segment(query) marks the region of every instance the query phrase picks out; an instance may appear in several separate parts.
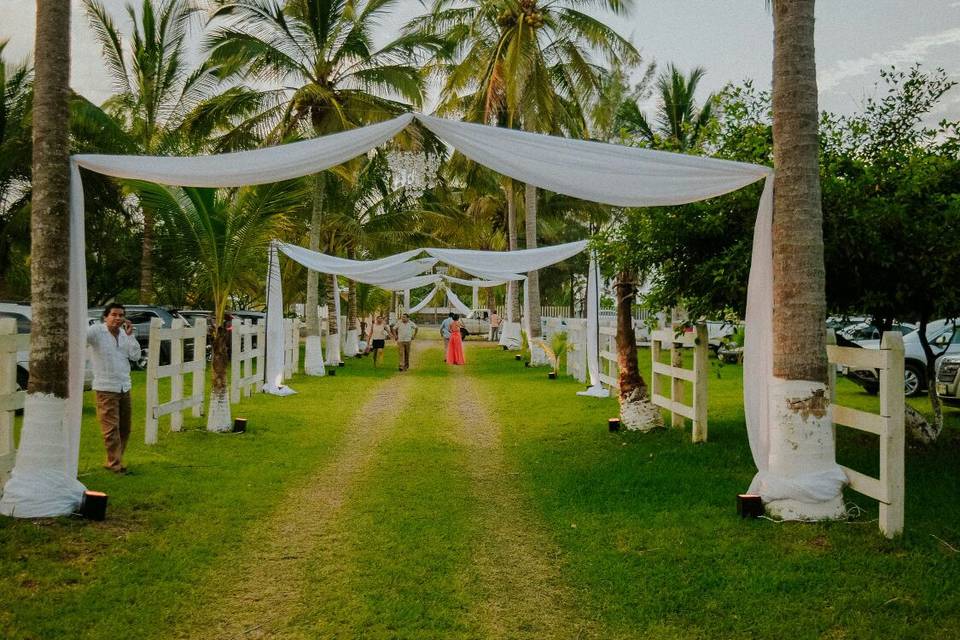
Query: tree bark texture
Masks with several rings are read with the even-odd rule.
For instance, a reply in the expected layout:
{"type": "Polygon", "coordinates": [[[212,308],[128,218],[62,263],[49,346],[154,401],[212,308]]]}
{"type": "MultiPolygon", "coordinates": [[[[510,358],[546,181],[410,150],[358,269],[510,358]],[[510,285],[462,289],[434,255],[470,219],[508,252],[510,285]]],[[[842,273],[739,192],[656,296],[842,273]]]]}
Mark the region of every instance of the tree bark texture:
{"type": "MultiPolygon", "coordinates": [[[[320,322],[318,310],[319,300],[318,294],[319,274],[311,270],[307,270],[307,287],[305,305],[305,321],[307,335],[320,335],[320,322]]],[[[322,175],[318,174],[314,176],[313,193],[313,202],[311,220],[309,232],[309,249],[318,252],[320,244],[320,226],[321,222],[324,196],[322,175]]]]}
{"type": "MultiPolygon", "coordinates": [[[[527,294],[530,298],[525,302],[529,315],[529,326],[532,338],[538,338],[542,335],[541,328],[540,299],[538,270],[527,272],[527,294]]],[[[532,249],[537,248],[537,187],[528,183],[525,187],[525,219],[526,249],[532,249]]]]}
{"type": "MultiPolygon", "coordinates": [[[[348,284],[348,310],[347,331],[354,330],[359,331],[358,307],[357,294],[357,285],[355,281],[349,279],[348,284]]],[[[348,249],[348,259],[355,259],[355,249],[348,249]]]]}
{"type": "Polygon", "coordinates": [[[821,200],[818,167],[818,117],[816,71],[814,52],[814,0],[774,0],[773,4],[774,32],[773,92],[774,182],[773,255],[774,308],[773,312],[774,376],[782,379],[827,382],[825,276],[821,200]]]}
{"type": "MultiPolygon", "coordinates": [[[[516,216],[516,206],[514,196],[512,179],[508,178],[505,190],[507,205],[507,225],[508,247],[509,251],[515,251],[518,247],[516,216]]],[[[507,321],[516,322],[519,317],[519,288],[518,283],[514,281],[510,281],[507,286],[508,304],[507,302],[508,316],[507,321]]]]}
{"type": "Polygon", "coordinates": [[[142,304],[153,304],[155,297],[155,291],[153,279],[154,267],[155,225],[155,217],[153,211],[141,205],[143,220],[143,233],[141,259],[141,274],[138,300],[142,304]]]}
{"type": "Polygon", "coordinates": [[[328,335],[336,335],[339,333],[337,313],[336,314],[335,287],[335,281],[336,275],[331,274],[326,296],[328,313],[328,335]]]}
{"type": "Polygon", "coordinates": [[[52,0],[38,0],[37,5],[33,118],[31,248],[31,286],[32,316],[29,393],[44,393],[65,399],[68,391],[69,196],[70,192],[69,137],[70,4],[52,0]]]}
{"type": "Polygon", "coordinates": [[[615,285],[617,310],[617,343],[618,377],[619,391],[621,399],[632,397],[635,391],[639,391],[640,397],[645,398],[649,396],[648,388],[639,371],[637,348],[632,316],[632,304],[636,293],[635,274],[628,271],[622,271],[617,276],[615,285]]]}

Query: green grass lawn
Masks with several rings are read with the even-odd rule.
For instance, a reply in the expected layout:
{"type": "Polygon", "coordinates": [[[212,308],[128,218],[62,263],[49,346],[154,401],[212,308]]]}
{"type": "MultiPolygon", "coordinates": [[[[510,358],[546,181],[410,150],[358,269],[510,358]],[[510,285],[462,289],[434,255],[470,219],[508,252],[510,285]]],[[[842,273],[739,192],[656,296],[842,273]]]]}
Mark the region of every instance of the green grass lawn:
{"type": "MultiPolygon", "coordinates": [[[[467,568],[484,524],[475,517],[465,469],[467,451],[449,438],[439,397],[455,389],[437,351],[408,373],[398,374],[392,348],[383,369],[373,371],[369,358],[350,362],[335,378],[296,377],[291,384],[300,394],[287,398],[254,396],[234,408],[250,421],[247,434],[207,434],[202,419],[187,419],[184,432],[172,434],[162,419],[158,445],[142,444],[143,377],[135,373],[134,437],[126,458],[135,474],[121,478],[101,469],[103,452],[90,397],[84,418],[80,471],[84,484],[111,494],[107,522],[66,519],[36,522],[0,519],[0,638],[169,637],[174,627],[183,636],[183,620],[200,619],[224,570],[242,562],[282,495],[338,455],[347,425],[378,384],[392,384],[398,375],[416,376],[410,402],[376,451],[375,460],[351,488],[335,523],[342,545],[306,558],[309,580],[294,604],[290,637],[482,637],[465,612],[477,596],[467,568]]],[[[711,371],[708,443],[690,444],[689,428],[644,434],[607,432],[606,418],[616,414],[616,401],[575,397],[582,385],[568,378],[548,382],[544,369],[526,369],[509,354],[470,341],[466,374],[479,386],[491,415],[500,423],[510,474],[559,552],[556,562],[580,612],[602,638],[960,638],[960,554],[948,547],[960,548],[960,411],[946,408],[948,427],[936,446],[908,450],[906,532],[900,540],[886,541],[877,530],[875,502],[851,492],[846,497],[864,511],[851,521],[812,525],[738,519],[734,496],[748,487],[753,471],[743,420],[741,370],[735,365],[711,371]]],[[[876,469],[876,437],[839,430],[839,456],[844,463],[869,473],[876,469]]],[[[876,401],[842,379],[839,401],[868,409],[876,401]]],[[[649,352],[641,351],[642,369],[649,371],[649,352]]]]}

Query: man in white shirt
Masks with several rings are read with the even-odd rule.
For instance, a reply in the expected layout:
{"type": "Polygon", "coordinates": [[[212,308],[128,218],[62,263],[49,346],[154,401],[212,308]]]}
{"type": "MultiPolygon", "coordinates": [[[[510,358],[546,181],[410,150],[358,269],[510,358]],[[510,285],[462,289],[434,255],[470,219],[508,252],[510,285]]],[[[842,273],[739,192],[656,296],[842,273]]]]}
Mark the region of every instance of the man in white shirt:
{"type": "Polygon", "coordinates": [[[127,473],[126,469],[121,460],[131,433],[130,361],[139,359],[141,350],[132,325],[125,317],[125,308],[116,302],[106,306],[102,315],[102,323],[88,327],[87,344],[91,347],[94,376],[92,387],[96,394],[96,407],[106,450],[106,468],[117,473],[127,473]]]}
{"type": "Polygon", "coordinates": [[[418,331],[417,325],[410,320],[408,313],[403,313],[399,322],[393,326],[394,336],[398,343],[399,351],[399,371],[405,371],[409,369],[411,345],[418,331]]]}

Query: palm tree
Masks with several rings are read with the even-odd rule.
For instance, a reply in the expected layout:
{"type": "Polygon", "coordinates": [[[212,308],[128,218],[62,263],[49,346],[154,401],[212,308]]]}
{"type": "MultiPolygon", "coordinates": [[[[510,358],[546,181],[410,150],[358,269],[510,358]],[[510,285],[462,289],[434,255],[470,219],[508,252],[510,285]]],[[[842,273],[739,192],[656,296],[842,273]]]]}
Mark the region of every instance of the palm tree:
{"type": "Polygon", "coordinates": [[[624,101],[616,113],[616,124],[628,133],[640,138],[653,147],[675,151],[685,152],[699,147],[703,130],[713,117],[714,94],[708,95],[702,107],[697,104],[695,94],[700,81],[705,74],[705,69],[697,66],[686,76],[671,63],[665,71],[658,76],[655,89],[658,101],[655,124],[651,125],[635,99],[624,101]]]}
{"type": "Polygon", "coordinates": [[[295,211],[305,194],[301,182],[294,181],[247,188],[224,190],[197,188],[169,187],[139,182],[130,182],[142,200],[157,212],[167,232],[180,238],[182,267],[193,274],[203,294],[212,301],[213,313],[211,332],[213,347],[212,386],[207,417],[207,429],[211,431],[228,431],[232,426],[226,380],[229,334],[224,318],[231,294],[248,272],[259,270],[265,258],[268,243],[282,231],[286,223],[285,213],[295,211]]]}
{"type": "Polygon", "coordinates": [[[26,297],[29,291],[29,278],[27,256],[30,250],[29,236],[30,214],[31,141],[30,116],[32,100],[32,84],[33,70],[27,62],[17,63],[10,62],[3,56],[7,41],[0,40],[0,275],[0,296],[9,298],[26,297]]]}
{"type": "MultiPolygon", "coordinates": [[[[191,70],[185,49],[187,34],[200,9],[190,0],[142,0],[138,10],[133,2],[125,3],[125,9],[134,25],[130,46],[126,47],[120,30],[101,0],[84,0],[87,16],[99,42],[107,69],[116,91],[101,107],[121,125],[126,153],[167,155],[177,152],[196,151],[203,140],[188,134],[192,114],[212,92],[219,81],[204,64],[191,70]]],[[[145,208],[142,212],[144,226],[139,299],[143,303],[152,302],[154,297],[153,285],[155,234],[154,213],[145,208]]]]}
{"type": "MultiPolygon", "coordinates": [[[[774,379],[769,401],[771,407],[791,407],[790,411],[777,411],[770,430],[771,473],[788,476],[835,469],[833,431],[828,410],[827,367],[825,328],[826,306],[821,202],[818,166],[818,120],[816,71],[814,51],[814,0],[773,0],[774,44],[773,86],[774,188],[773,247],[773,373],[774,379]]],[[[835,497],[815,503],[779,499],[768,504],[770,511],[786,518],[840,518],[844,513],[839,484],[835,497]]]]}
{"type": "Polygon", "coordinates": [[[51,0],[37,0],[33,113],[33,146],[31,236],[32,241],[31,272],[32,316],[29,381],[20,444],[15,467],[0,499],[0,513],[23,517],[59,516],[69,513],[78,505],[83,489],[75,479],[64,477],[73,466],[68,460],[73,454],[63,425],[68,389],[69,346],[68,342],[69,222],[70,165],[69,129],[70,6],[51,0]]]}
{"type": "MultiPolygon", "coordinates": [[[[604,9],[619,15],[626,14],[632,3],[626,0],[475,0],[464,3],[453,0],[436,0],[432,12],[413,21],[406,30],[441,35],[447,45],[446,58],[437,60],[435,69],[444,75],[439,112],[460,113],[468,120],[533,131],[584,136],[587,129],[584,115],[588,99],[600,89],[600,67],[592,61],[594,53],[630,64],[639,63],[639,55],[633,45],[597,19],[582,12],[581,8],[604,9]]],[[[525,185],[526,248],[537,247],[537,194],[534,185],[525,185]]],[[[540,336],[538,273],[531,271],[528,275],[528,308],[531,337],[540,336]]],[[[516,249],[513,184],[508,178],[504,184],[508,209],[507,227],[511,250],[516,249]]]]}
{"type": "MultiPolygon", "coordinates": [[[[422,103],[425,85],[419,69],[409,63],[411,53],[427,41],[421,36],[404,36],[376,50],[373,46],[373,29],[397,0],[369,0],[356,2],[339,0],[252,0],[222,1],[212,17],[228,21],[209,36],[210,61],[224,78],[244,78],[268,88],[254,93],[261,109],[237,130],[242,132],[258,127],[271,143],[293,135],[318,136],[388,119],[422,103]]],[[[318,309],[318,273],[308,270],[306,309],[307,334],[319,335],[318,309]]],[[[324,188],[321,179],[316,179],[311,216],[309,245],[312,250],[319,250],[324,188]]],[[[330,328],[335,331],[336,319],[330,315],[330,328]]],[[[333,315],[333,304],[328,304],[329,313],[333,315]]]]}

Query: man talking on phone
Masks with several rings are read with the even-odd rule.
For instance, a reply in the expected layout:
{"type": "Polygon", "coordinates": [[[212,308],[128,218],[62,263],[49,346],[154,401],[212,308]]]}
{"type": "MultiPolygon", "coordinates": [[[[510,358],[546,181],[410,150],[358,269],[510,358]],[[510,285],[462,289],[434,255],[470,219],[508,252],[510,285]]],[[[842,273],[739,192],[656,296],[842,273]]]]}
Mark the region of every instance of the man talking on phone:
{"type": "Polygon", "coordinates": [[[94,376],[92,387],[96,395],[97,418],[100,423],[106,450],[106,461],[105,468],[119,474],[127,474],[127,469],[123,464],[122,458],[131,432],[130,361],[139,359],[141,352],[132,324],[126,319],[124,305],[112,303],[106,306],[102,314],[102,323],[90,326],[87,335],[87,345],[91,347],[94,376]]]}

